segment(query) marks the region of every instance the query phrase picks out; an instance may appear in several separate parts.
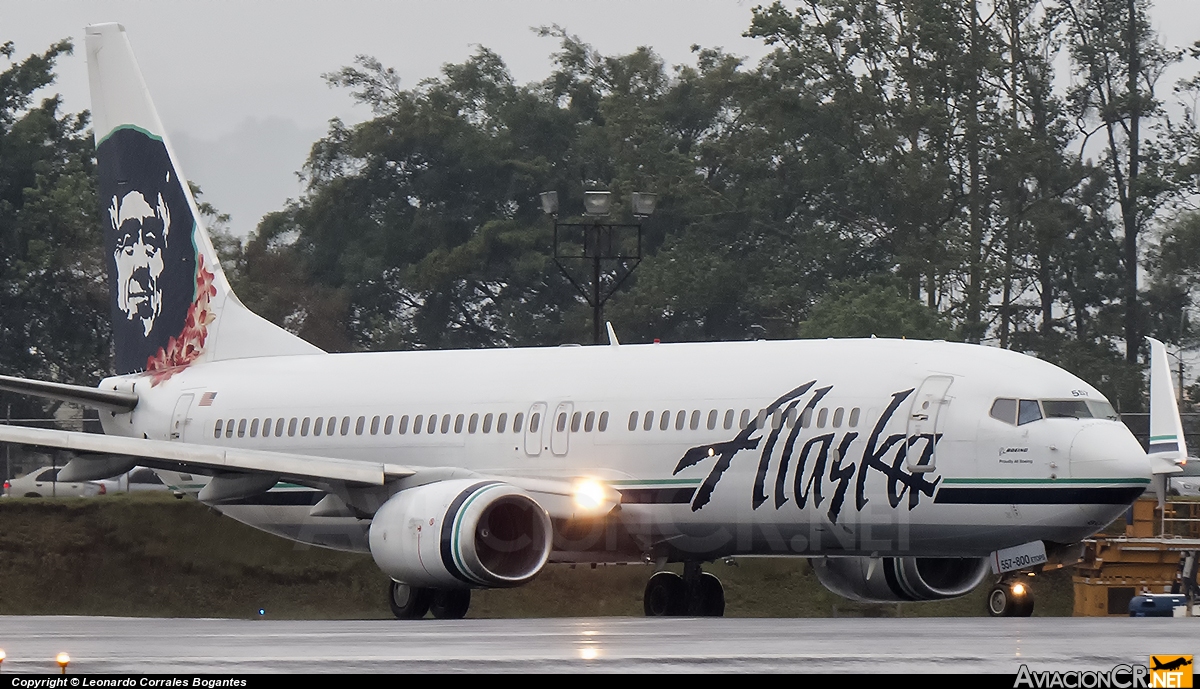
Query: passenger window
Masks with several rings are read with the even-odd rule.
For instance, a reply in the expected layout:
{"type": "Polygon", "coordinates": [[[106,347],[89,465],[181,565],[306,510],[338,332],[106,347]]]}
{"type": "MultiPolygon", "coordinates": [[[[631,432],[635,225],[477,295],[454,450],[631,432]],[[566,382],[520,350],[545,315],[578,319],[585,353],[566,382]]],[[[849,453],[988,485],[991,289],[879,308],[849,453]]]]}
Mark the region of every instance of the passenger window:
{"type": "Polygon", "coordinates": [[[522,431],[524,418],[523,413],[518,413],[513,416],[512,433],[519,433],[522,431]]]}
{"type": "Polygon", "coordinates": [[[292,417],[288,424],[288,437],[294,437],[296,433],[298,426],[298,420],[296,417],[292,417]]]}
{"type": "Polygon", "coordinates": [[[594,428],[595,414],[594,410],[587,413],[584,422],[584,428],[585,432],[591,432],[594,428]]]}
{"type": "Polygon", "coordinates": [[[766,428],[767,418],[767,413],[768,413],[766,409],[760,409],[756,418],[755,424],[758,429],[762,429],[766,428]]]}
{"type": "Polygon", "coordinates": [[[333,436],[336,424],[336,417],[332,416],[328,418],[326,428],[325,435],[329,436],[333,436]]]}
{"type": "Polygon", "coordinates": [[[853,408],[850,413],[849,420],[849,427],[857,427],[859,419],[860,413],[860,408],[853,408]]]}
{"type": "MultiPolygon", "coordinates": [[[[638,422],[639,412],[634,410],[630,415],[628,423],[628,431],[635,431],[637,427],[638,422]]],[[[219,436],[219,430],[218,433],[219,436]]]]}
{"type": "Polygon", "coordinates": [[[257,437],[257,435],[260,423],[259,419],[256,418],[251,421],[249,432],[251,438],[257,437]]]}
{"type": "Polygon", "coordinates": [[[424,415],[416,415],[413,422],[413,434],[421,434],[423,427],[423,423],[424,415]]]}
{"type": "Polygon", "coordinates": [[[669,410],[664,410],[660,416],[659,428],[664,431],[669,429],[670,425],[670,414],[669,410]]]}
{"type": "MultiPolygon", "coordinates": [[[[409,417],[408,415],[402,415],[400,421],[398,429],[398,434],[406,434],[408,429],[409,417]]],[[[415,425],[414,427],[414,433],[415,431],[415,425]]]]}
{"type": "Polygon", "coordinates": [[[58,474],[58,469],[51,469],[41,473],[35,480],[41,482],[55,482],[58,474]]]}
{"type": "Polygon", "coordinates": [[[501,413],[497,419],[496,432],[501,433],[505,432],[506,428],[507,418],[507,413],[501,413]]]}
{"type": "Polygon", "coordinates": [[[714,430],[716,427],[718,416],[718,411],[714,409],[715,410],[710,410],[707,421],[707,430],[714,430]]]}
{"type": "Polygon", "coordinates": [[[840,428],[843,420],[844,414],[844,408],[839,407],[835,410],[833,418],[833,424],[832,424],[834,428],[840,428]]]}
{"type": "Polygon", "coordinates": [[[1036,400],[1019,400],[1018,426],[1042,419],[1042,415],[1040,407],[1036,400]]]}
{"type": "Polygon", "coordinates": [[[473,413],[470,417],[468,425],[468,432],[473,434],[477,432],[479,427],[479,413],[473,413]]]}
{"type": "Polygon", "coordinates": [[[566,430],[567,420],[567,416],[565,412],[563,412],[558,415],[556,426],[556,432],[563,432],[566,430]]]}
{"type": "Polygon", "coordinates": [[[373,416],[370,427],[370,435],[377,435],[379,431],[381,419],[380,416],[373,416]]]}
{"type": "Polygon", "coordinates": [[[648,431],[653,427],[654,415],[653,411],[646,412],[643,424],[643,430],[648,431]]]}
{"type": "Polygon", "coordinates": [[[239,438],[245,437],[245,434],[247,426],[247,419],[242,419],[239,421],[237,434],[239,438]]]}
{"type": "Polygon", "coordinates": [[[993,418],[1011,425],[1015,423],[1017,407],[1017,403],[1015,399],[999,398],[994,401],[989,415],[993,418]]]}
{"type": "Polygon", "coordinates": [[[700,424],[700,410],[693,410],[691,414],[690,419],[689,428],[694,431],[698,429],[700,424]]]}
{"type": "Polygon", "coordinates": [[[313,436],[321,436],[323,428],[324,421],[324,417],[317,417],[313,425],[313,436]]]}
{"type": "Polygon", "coordinates": [[[750,423],[750,411],[747,409],[743,409],[740,416],[739,425],[739,429],[744,429],[748,427],[750,423]]]}
{"type": "Polygon", "coordinates": [[[734,419],[734,410],[730,409],[726,411],[724,419],[723,428],[726,430],[731,430],[733,425],[734,419]]]}
{"type": "Polygon", "coordinates": [[[394,416],[390,415],[385,418],[384,424],[384,435],[391,435],[394,427],[394,416]]]}
{"type": "Polygon", "coordinates": [[[214,429],[214,438],[220,438],[222,433],[223,427],[223,419],[218,419],[215,424],[214,429]]]}
{"type": "Polygon", "coordinates": [[[305,417],[301,422],[300,435],[305,438],[309,433],[310,427],[310,421],[311,421],[309,417],[305,417]]]}
{"type": "Polygon", "coordinates": [[[813,407],[806,407],[801,414],[800,423],[802,428],[807,428],[811,427],[814,413],[813,407]]]}
{"type": "Polygon", "coordinates": [[[786,423],[789,428],[794,428],[796,424],[797,420],[797,411],[795,406],[791,406],[787,411],[786,416],[786,423]]]}
{"type": "Polygon", "coordinates": [[[580,429],[581,420],[582,416],[580,412],[576,411],[572,416],[571,429],[572,432],[578,432],[580,429]]]}
{"type": "Polygon", "coordinates": [[[425,430],[427,434],[433,434],[437,427],[437,423],[438,415],[434,414],[428,417],[427,425],[425,430]]]}
{"type": "MultiPolygon", "coordinates": [[[[455,418],[454,427],[454,432],[458,434],[462,433],[464,429],[465,419],[465,414],[457,414],[455,418]]],[[[447,432],[446,427],[448,424],[448,419],[449,415],[447,415],[447,421],[443,421],[443,433],[447,432]]]]}
{"type": "Polygon", "coordinates": [[[225,437],[230,438],[233,436],[235,420],[231,419],[226,422],[226,428],[225,437]]]}
{"type": "Polygon", "coordinates": [[[365,416],[361,416],[357,418],[355,425],[355,435],[361,435],[364,433],[366,422],[365,416]]]}
{"type": "Polygon", "coordinates": [[[486,413],[483,419],[483,428],[482,426],[483,433],[490,433],[492,427],[493,421],[493,413],[486,413]]]}
{"type": "Polygon", "coordinates": [[[829,408],[822,408],[818,413],[817,428],[823,428],[827,425],[829,408]]]}
{"type": "Polygon", "coordinates": [[[681,410],[677,412],[675,419],[675,430],[683,430],[685,426],[686,422],[686,411],[681,410]]]}
{"type": "Polygon", "coordinates": [[[347,416],[342,418],[340,429],[340,434],[344,436],[348,435],[350,430],[350,417],[347,416]]]}
{"type": "MultiPolygon", "coordinates": [[[[450,428],[451,416],[450,414],[442,415],[441,432],[443,434],[447,434],[450,428]]],[[[461,420],[457,427],[461,430],[461,420]]],[[[459,415],[459,419],[461,419],[461,415],[459,415]]]]}
{"type": "Polygon", "coordinates": [[[536,433],[539,431],[540,423],[540,413],[533,413],[530,418],[530,429],[529,429],[531,433],[536,433]]]}
{"type": "Polygon", "coordinates": [[[598,422],[598,431],[603,432],[607,430],[607,428],[609,417],[609,412],[605,411],[600,414],[598,422]]]}

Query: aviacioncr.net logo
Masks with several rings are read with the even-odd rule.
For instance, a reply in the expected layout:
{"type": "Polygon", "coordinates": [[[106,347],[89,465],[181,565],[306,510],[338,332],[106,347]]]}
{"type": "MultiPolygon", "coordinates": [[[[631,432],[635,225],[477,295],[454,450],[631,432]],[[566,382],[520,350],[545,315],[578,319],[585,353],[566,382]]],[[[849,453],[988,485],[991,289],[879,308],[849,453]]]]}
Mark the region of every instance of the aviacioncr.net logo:
{"type": "Polygon", "coordinates": [[[1020,688],[1039,689],[1051,688],[1056,689],[1144,689],[1149,686],[1147,680],[1149,673],[1147,666],[1119,664],[1108,670],[1098,671],[1030,671],[1027,665],[1021,664],[1013,685],[1014,689],[1020,688]]]}

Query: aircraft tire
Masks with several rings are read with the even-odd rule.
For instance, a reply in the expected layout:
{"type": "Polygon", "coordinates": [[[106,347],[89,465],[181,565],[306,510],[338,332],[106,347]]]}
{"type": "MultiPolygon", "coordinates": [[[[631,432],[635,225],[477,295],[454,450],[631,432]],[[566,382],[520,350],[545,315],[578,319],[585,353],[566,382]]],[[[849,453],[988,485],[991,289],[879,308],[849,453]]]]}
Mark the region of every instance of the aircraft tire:
{"type": "Polygon", "coordinates": [[[725,598],[721,582],[715,575],[705,572],[700,576],[700,614],[703,616],[722,617],[725,609],[725,598]]]}
{"type": "Polygon", "coordinates": [[[391,581],[389,587],[389,606],[397,619],[418,619],[423,618],[430,608],[432,593],[430,589],[410,586],[399,582],[391,581]]]}
{"type": "Polygon", "coordinates": [[[470,589],[440,589],[434,591],[432,597],[429,608],[434,617],[438,619],[462,619],[466,614],[470,605],[471,593],[470,589]]]}
{"type": "Polygon", "coordinates": [[[679,616],[685,614],[687,607],[687,591],[682,577],[672,572],[662,571],[654,574],[647,583],[644,595],[644,612],[647,617],[672,616],[679,616]]]}
{"type": "Polygon", "coordinates": [[[988,614],[993,617],[1005,617],[1012,616],[1014,607],[1010,591],[1007,585],[999,584],[991,589],[987,599],[987,604],[988,614]]]}
{"type": "Polygon", "coordinates": [[[1014,603],[1014,610],[1012,615],[1016,617],[1032,617],[1034,606],[1034,598],[1031,587],[1026,586],[1026,590],[1024,595],[1014,603]]]}

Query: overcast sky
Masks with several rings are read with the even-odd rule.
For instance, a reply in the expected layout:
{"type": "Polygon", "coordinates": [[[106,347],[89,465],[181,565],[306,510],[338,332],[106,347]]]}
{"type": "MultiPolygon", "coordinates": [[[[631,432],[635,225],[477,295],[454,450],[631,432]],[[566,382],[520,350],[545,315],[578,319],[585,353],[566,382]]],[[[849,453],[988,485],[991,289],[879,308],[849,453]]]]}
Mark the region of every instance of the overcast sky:
{"type": "MultiPolygon", "coordinates": [[[[260,217],[302,192],[295,174],[332,117],[356,122],[370,116],[366,108],[353,105],[345,90],[328,88],[320,75],[350,64],[357,54],[373,55],[397,70],[407,88],[437,73],[443,64],[465,60],[481,44],[500,54],[519,83],[543,79],[553,69],[548,56],[557,45],[554,39],[537,37],[530,27],[558,24],[606,54],[623,54],[641,45],[651,46],[670,64],[692,61],[690,46],[720,47],[756,62],[767,51],[761,43],[742,37],[756,3],[739,0],[427,0],[423,1],[381,0],[279,0],[184,2],[141,0],[0,0],[0,42],[12,40],[20,58],[70,36],[76,43],[75,55],[59,61],[54,91],[63,94],[67,111],[89,108],[82,28],[91,23],[115,21],[125,26],[160,115],[186,175],[203,188],[206,200],[233,216],[233,230],[242,235],[254,229],[260,217]]],[[[1154,22],[1168,45],[1186,45],[1200,39],[1200,0],[1157,0],[1154,22]]]]}

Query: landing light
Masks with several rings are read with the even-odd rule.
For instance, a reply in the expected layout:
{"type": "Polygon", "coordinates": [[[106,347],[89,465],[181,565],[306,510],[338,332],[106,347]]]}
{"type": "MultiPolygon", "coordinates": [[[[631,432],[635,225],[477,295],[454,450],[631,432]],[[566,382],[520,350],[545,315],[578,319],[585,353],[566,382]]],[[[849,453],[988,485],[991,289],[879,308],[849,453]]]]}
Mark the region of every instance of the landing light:
{"type": "Polygon", "coordinates": [[[1022,583],[1018,583],[1013,585],[1011,590],[1014,596],[1020,597],[1024,595],[1026,591],[1025,587],[1022,583]]]}
{"type": "Polygon", "coordinates": [[[574,492],[574,500],[576,505],[582,509],[587,510],[592,510],[597,508],[604,502],[605,496],[605,491],[603,486],[599,482],[589,479],[580,481],[576,484],[574,492]]]}

